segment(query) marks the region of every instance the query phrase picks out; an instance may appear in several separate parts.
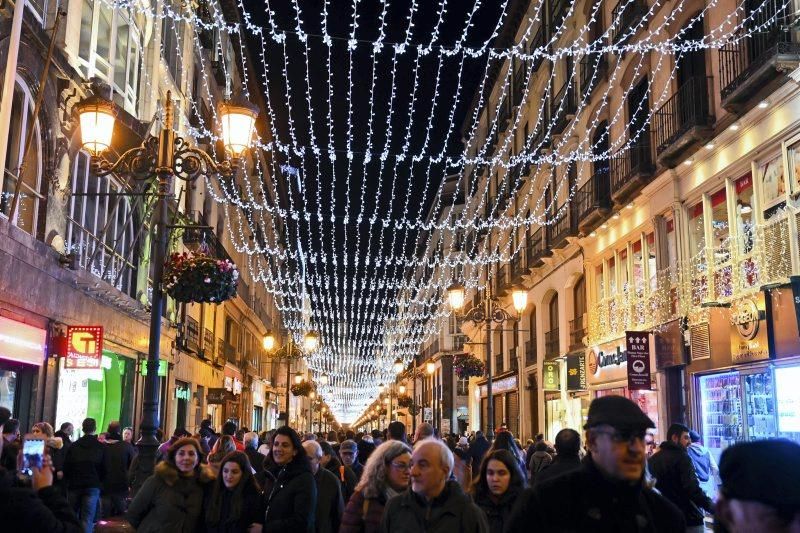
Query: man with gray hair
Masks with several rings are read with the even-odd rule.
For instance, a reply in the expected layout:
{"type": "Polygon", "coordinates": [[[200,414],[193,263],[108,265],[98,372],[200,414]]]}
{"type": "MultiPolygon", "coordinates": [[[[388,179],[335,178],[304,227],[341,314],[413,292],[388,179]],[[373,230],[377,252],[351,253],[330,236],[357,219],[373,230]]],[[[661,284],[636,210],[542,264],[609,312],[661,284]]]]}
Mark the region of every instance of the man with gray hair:
{"type": "Polygon", "coordinates": [[[244,451],[248,458],[255,473],[260,473],[263,469],[265,459],[264,455],[258,452],[259,440],[258,434],[255,432],[246,432],[243,437],[245,449],[244,451]]]}
{"type": "Polygon", "coordinates": [[[414,438],[414,444],[428,438],[434,437],[434,427],[430,423],[424,422],[418,426],[414,438]]]}
{"type": "Polygon", "coordinates": [[[323,451],[319,443],[310,439],[301,443],[309,460],[317,488],[317,501],[315,519],[315,528],[317,533],[334,533],[338,532],[344,510],[344,503],[340,483],[336,476],[325,468],[321,468],[320,461],[323,456],[323,451]]]}
{"type": "Polygon", "coordinates": [[[424,531],[428,533],[447,533],[456,531],[464,533],[488,533],[488,526],[482,512],[462,490],[457,481],[449,479],[452,473],[454,462],[452,453],[444,442],[433,438],[419,440],[415,445],[411,461],[411,488],[388,501],[381,524],[381,532],[386,533],[417,531],[424,531]]]}

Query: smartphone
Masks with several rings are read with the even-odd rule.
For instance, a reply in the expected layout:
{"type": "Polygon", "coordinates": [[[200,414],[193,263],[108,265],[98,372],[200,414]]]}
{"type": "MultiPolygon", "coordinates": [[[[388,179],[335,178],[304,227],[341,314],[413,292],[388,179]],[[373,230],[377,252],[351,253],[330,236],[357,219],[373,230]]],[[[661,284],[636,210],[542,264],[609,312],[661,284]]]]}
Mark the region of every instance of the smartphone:
{"type": "Polygon", "coordinates": [[[30,434],[26,434],[24,438],[22,452],[20,455],[20,461],[19,470],[31,476],[33,467],[42,468],[45,449],[45,440],[41,436],[30,434]]]}

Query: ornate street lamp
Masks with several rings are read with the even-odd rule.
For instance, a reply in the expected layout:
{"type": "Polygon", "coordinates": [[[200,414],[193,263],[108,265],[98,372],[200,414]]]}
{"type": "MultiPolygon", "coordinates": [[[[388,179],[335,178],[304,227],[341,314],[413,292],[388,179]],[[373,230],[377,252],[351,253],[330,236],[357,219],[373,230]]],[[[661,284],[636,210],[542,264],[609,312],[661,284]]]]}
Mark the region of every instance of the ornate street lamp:
{"type": "Polygon", "coordinates": [[[274,351],[276,344],[276,338],[272,332],[268,332],[263,339],[263,346],[264,350],[270,353],[274,351]]]}
{"type": "Polygon", "coordinates": [[[111,145],[115,120],[113,104],[96,94],[77,104],[75,108],[81,130],[81,144],[91,153],[91,167],[97,177],[113,173],[139,181],[157,184],[157,199],[154,208],[152,251],[153,273],[148,358],[140,430],[138,468],[144,478],[152,473],[155,463],[156,450],[160,443],[155,436],[159,425],[159,381],[158,370],[160,353],[161,323],[164,302],[162,281],[164,264],[167,252],[169,208],[173,180],[193,181],[202,176],[217,174],[228,177],[232,176],[238,167],[238,159],[250,145],[254,123],[257,113],[252,106],[241,107],[234,103],[222,110],[222,121],[238,125],[239,131],[223,127],[223,140],[233,159],[218,162],[205,152],[192,146],[173,130],[174,113],[171,94],[168,90],[165,103],[161,128],[157,136],[150,136],[139,146],[126,151],[114,162],[107,160],[104,155],[111,145]],[[232,114],[247,118],[230,118],[232,114]]]}
{"type": "Polygon", "coordinates": [[[304,344],[304,348],[306,352],[312,352],[318,348],[319,342],[319,335],[315,332],[311,331],[306,333],[303,340],[304,344]]]}
{"type": "Polygon", "coordinates": [[[487,266],[486,291],[484,301],[461,313],[465,302],[464,287],[457,284],[451,285],[448,289],[448,301],[456,316],[470,321],[477,327],[483,325],[485,329],[485,354],[487,374],[487,439],[492,440],[494,436],[494,417],[492,384],[491,327],[493,322],[500,324],[508,320],[519,320],[527,305],[527,292],[520,287],[514,287],[512,291],[512,301],[517,315],[513,316],[507,312],[491,294],[491,283],[487,266]]]}

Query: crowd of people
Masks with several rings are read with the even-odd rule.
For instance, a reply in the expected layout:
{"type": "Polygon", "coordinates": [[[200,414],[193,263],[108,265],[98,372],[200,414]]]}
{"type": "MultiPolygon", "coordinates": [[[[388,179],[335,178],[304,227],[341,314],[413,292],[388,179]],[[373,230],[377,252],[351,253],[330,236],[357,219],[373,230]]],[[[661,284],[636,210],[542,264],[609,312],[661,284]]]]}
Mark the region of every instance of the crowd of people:
{"type": "Polygon", "coordinates": [[[669,426],[664,443],[648,443],[654,424],[631,400],[614,395],[593,400],[582,434],[572,429],[561,429],[551,446],[541,434],[524,445],[502,426],[491,441],[478,431],[469,436],[439,435],[429,423],[420,424],[412,437],[401,422],[392,422],[385,432],[301,434],[286,426],[257,435],[228,421],[218,434],[207,419],[194,436],[179,427],[159,448],[153,475],[137,479],[137,451],[132,442],[133,433],[114,421],[98,436],[95,420],[88,418],[81,423],[81,437],[73,441],[74,427],[65,423],[57,433],[47,422],[34,425],[33,434],[47,443],[43,464],[31,466],[27,486],[21,473],[19,423],[0,407],[0,520],[4,531],[58,531],[132,530],[143,532],[354,533],[437,532],[495,533],[532,531],[575,532],[699,532],[712,522],[715,531],[735,533],[800,533],[800,446],[788,440],[768,440],[738,444],[725,450],[718,466],[696,433],[680,423],[669,426]]]}

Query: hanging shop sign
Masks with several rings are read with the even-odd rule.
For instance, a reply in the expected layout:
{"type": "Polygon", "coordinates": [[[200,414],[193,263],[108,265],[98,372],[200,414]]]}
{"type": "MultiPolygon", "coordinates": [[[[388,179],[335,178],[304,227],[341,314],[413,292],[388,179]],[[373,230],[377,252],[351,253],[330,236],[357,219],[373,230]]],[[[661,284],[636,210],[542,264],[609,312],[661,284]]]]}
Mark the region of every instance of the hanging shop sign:
{"type": "Polygon", "coordinates": [[[660,370],[676,366],[680,366],[686,364],[683,336],[683,332],[681,324],[682,319],[677,319],[666,323],[653,332],[655,352],[656,368],[660,370]]]}
{"type": "Polygon", "coordinates": [[[233,399],[232,395],[229,391],[224,388],[209,388],[207,392],[206,400],[208,404],[216,404],[221,405],[233,399]]]}
{"type": "Polygon", "coordinates": [[[765,302],[763,292],[756,296],[751,298],[745,298],[734,303],[731,309],[730,318],[731,323],[730,340],[732,362],[737,364],[770,359],[768,344],[767,329],[765,325],[765,302]]]}
{"type": "Polygon", "coordinates": [[[243,385],[241,379],[240,381],[237,377],[233,377],[232,391],[234,395],[239,395],[242,393],[243,385]]]}
{"type": "Polygon", "coordinates": [[[542,383],[544,391],[560,391],[560,363],[557,361],[544,361],[543,364],[542,383]]]}
{"type": "Polygon", "coordinates": [[[423,410],[423,420],[426,422],[432,422],[433,420],[433,411],[431,407],[425,407],[423,410]]]}
{"type": "Polygon", "coordinates": [[[566,386],[568,391],[580,391],[587,390],[586,356],[582,354],[572,355],[566,357],[566,370],[567,368],[566,386]]]}
{"type": "Polygon", "coordinates": [[[68,350],[65,365],[65,369],[101,369],[102,359],[103,331],[103,326],[69,326],[67,334],[68,340],[68,350]]]}
{"type": "Polygon", "coordinates": [[[626,331],[626,338],[628,385],[629,390],[651,390],[650,361],[650,345],[649,332],[635,331],[626,331]]]}
{"type": "MultiPolygon", "coordinates": [[[[517,376],[513,375],[497,380],[493,380],[492,386],[493,394],[510,391],[513,391],[517,389],[517,376]]],[[[488,396],[488,392],[487,385],[484,384],[479,387],[481,397],[485,397],[488,396]]]]}
{"type": "Polygon", "coordinates": [[[0,359],[29,364],[42,365],[44,361],[46,341],[46,331],[26,324],[2,317],[0,317],[0,359]]]}
{"type": "MultiPolygon", "coordinates": [[[[167,377],[168,363],[165,359],[159,359],[158,366],[158,371],[157,373],[159,377],[167,377]]],[[[147,376],[147,359],[140,360],[140,374],[143,376],[147,376]]]]}

